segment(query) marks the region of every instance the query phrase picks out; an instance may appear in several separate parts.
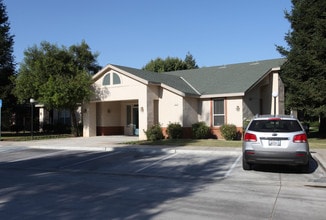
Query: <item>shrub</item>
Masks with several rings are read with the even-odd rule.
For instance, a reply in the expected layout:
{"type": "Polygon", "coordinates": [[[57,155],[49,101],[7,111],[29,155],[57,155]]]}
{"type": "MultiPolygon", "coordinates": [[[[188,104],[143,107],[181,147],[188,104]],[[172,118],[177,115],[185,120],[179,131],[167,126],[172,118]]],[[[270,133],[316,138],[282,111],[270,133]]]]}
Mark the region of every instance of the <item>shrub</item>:
{"type": "Polygon", "coordinates": [[[205,122],[197,122],[199,123],[192,124],[192,131],[194,138],[199,139],[203,139],[208,137],[209,132],[209,128],[210,127],[206,126],[205,122]]]}
{"type": "Polygon", "coordinates": [[[182,127],[180,123],[169,123],[168,127],[167,128],[167,133],[169,138],[172,139],[178,139],[182,137],[182,127]]]}
{"type": "Polygon", "coordinates": [[[238,134],[236,126],[232,124],[225,124],[223,125],[222,125],[220,129],[221,131],[222,136],[227,140],[235,140],[237,137],[237,132],[238,134]]]}
{"type": "Polygon", "coordinates": [[[150,141],[154,141],[163,139],[163,135],[161,126],[158,124],[156,125],[154,125],[150,127],[146,132],[144,129],[144,131],[146,135],[148,140],[150,141]]]}

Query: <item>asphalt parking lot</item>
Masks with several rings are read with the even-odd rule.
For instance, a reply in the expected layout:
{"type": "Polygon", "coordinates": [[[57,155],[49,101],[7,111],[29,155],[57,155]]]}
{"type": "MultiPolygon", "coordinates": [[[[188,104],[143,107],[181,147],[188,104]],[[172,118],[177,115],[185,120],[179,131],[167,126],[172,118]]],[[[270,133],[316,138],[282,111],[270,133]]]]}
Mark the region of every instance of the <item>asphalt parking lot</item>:
{"type": "Polygon", "coordinates": [[[125,150],[121,149],[107,152],[79,151],[72,151],[48,149],[32,149],[16,149],[2,150],[0,158],[1,163],[0,168],[15,169],[41,169],[47,171],[91,172],[116,175],[132,175],[156,177],[194,179],[192,178],[212,179],[210,180],[224,178],[232,172],[235,166],[239,161],[241,156],[239,152],[228,151],[216,152],[198,152],[195,154],[189,151],[176,152],[172,150],[163,151],[157,150],[138,151],[136,150],[125,150]]]}
{"type": "Polygon", "coordinates": [[[282,166],[257,166],[253,171],[243,171],[241,164],[241,150],[237,148],[204,149],[200,150],[185,148],[176,149],[167,147],[149,148],[128,147],[117,144],[120,139],[108,143],[104,138],[83,140],[83,149],[78,142],[53,140],[49,142],[41,141],[22,143],[8,144],[0,148],[0,219],[297,219],[324,219],[326,213],[325,209],[326,201],[326,178],[325,171],[312,157],[309,173],[303,173],[294,167],[282,166]]]}

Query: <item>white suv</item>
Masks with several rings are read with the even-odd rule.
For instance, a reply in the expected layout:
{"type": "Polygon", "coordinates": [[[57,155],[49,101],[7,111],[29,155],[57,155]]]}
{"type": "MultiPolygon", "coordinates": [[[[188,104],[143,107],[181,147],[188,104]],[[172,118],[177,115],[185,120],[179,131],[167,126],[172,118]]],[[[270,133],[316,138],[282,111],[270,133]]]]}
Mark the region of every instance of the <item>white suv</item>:
{"type": "Polygon", "coordinates": [[[306,133],[302,125],[295,117],[287,115],[285,116],[272,116],[263,115],[261,116],[257,116],[251,120],[246,129],[244,134],[242,151],[243,155],[243,170],[251,170],[253,164],[279,164],[298,165],[302,167],[304,171],[308,171],[309,167],[309,159],[310,157],[309,146],[306,133]]]}

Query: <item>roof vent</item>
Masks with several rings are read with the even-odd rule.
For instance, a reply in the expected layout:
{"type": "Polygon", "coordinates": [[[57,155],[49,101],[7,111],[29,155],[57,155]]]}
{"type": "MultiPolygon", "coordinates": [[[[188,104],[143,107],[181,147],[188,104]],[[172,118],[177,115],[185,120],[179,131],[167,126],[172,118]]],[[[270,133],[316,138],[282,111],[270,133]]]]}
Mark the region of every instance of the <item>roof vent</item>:
{"type": "Polygon", "coordinates": [[[224,69],[228,66],[224,65],[217,68],[221,69],[224,69]]]}
{"type": "Polygon", "coordinates": [[[258,65],[259,63],[257,60],[256,62],[250,63],[250,65],[258,65]]]}

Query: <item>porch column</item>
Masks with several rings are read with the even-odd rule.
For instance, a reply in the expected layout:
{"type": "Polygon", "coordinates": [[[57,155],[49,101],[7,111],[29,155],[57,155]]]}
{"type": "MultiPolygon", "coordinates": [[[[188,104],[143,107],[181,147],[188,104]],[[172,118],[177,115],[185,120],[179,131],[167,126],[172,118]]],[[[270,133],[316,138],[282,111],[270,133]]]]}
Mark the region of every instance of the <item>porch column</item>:
{"type": "Polygon", "coordinates": [[[86,137],[96,136],[96,103],[86,103],[88,104],[84,104],[82,109],[83,117],[83,136],[86,137]]]}
{"type": "Polygon", "coordinates": [[[274,114],[274,106],[276,109],[276,114],[279,114],[279,93],[280,95],[279,86],[279,76],[278,72],[274,72],[273,74],[272,83],[272,94],[269,95],[275,94],[276,95],[275,99],[274,97],[272,97],[271,101],[272,101],[271,106],[271,115],[274,114]]]}

